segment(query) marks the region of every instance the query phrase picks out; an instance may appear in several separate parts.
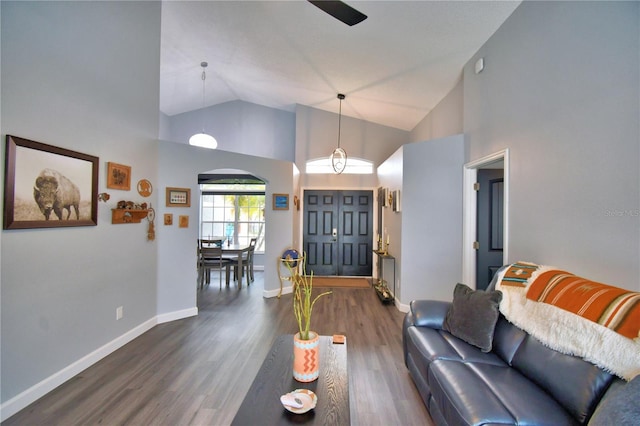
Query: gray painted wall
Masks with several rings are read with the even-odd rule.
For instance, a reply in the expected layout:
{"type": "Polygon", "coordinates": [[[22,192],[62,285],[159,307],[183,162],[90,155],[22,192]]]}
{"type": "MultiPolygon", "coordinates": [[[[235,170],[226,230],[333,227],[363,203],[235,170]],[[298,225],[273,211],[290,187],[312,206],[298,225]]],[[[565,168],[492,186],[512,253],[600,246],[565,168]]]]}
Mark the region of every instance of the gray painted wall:
{"type": "Polygon", "coordinates": [[[511,160],[510,205],[510,261],[526,260],[558,266],[588,278],[635,290],[640,289],[640,133],[639,129],[640,69],[639,4],[635,2],[524,2],[465,66],[463,81],[412,131],[411,140],[444,136],[433,129],[444,129],[454,135],[458,121],[462,119],[466,143],[466,162],[473,161],[509,147],[511,160]],[[481,74],[474,74],[475,61],[484,57],[485,69],[481,74]]]}
{"type": "Polygon", "coordinates": [[[396,259],[396,298],[401,304],[401,309],[405,309],[413,299],[425,299],[450,300],[455,284],[461,281],[462,245],[462,169],[464,162],[464,135],[457,135],[444,138],[404,145],[377,169],[381,186],[401,192],[401,212],[393,212],[391,208],[383,208],[383,227],[388,233],[391,241],[389,251],[396,259]]]}
{"type": "MultiPolygon", "coordinates": [[[[465,161],[474,160],[507,147],[511,149],[511,258],[555,264],[587,277],[633,289],[639,289],[640,228],[636,212],[640,209],[639,82],[638,3],[550,3],[524,2],[465,68],[463,80],[412,133],[345,119],[347,139],[342,139],[350,154],[374,160],[379,166],[406,142],[437,138],[459,132],[461,119],[466,140],[465,161]],[[476,76],[471,68],[479,56],[485,57],[486,70],[476,76]]],[[[199,122],[171,123],[173,117],[158,117],[158,88],[160,9],[156,2],[126,3],[97,2],[51,3],[1,2],[2,60],[1,131],[100,156],[100,191],[104,191],[105,161],[115,161],[133,166],[133,182],[144,177],[158,183],[150,201],[156,206],[159,219],[164,211],[179,214],[179,209],[164,209],[163,186],[193,186],[194,174],[230,164],[268,176],[274,192],[287,192],[299,186],[329,187],[378,186],[376,179],[327,176],[311,180],[297,179],[294,166],[270,176],[267,163],[230,156],[220,151],[201,155],[191,147],[156,141],[159,127],[164,135],[184,125],[184,141],[199,122]],[[175,167],[175,158],[194,163],[192,167],[175,167]]],[[[0,236],[2,402],[152,317],[195,308],[195,289],[182,284],[196,277],[191,263],[197,210],[189,209],[190,229],[164,228],[156,221],[157,241],[146,242],[146,225],[110,225],[110,205],[100,203],[98,227],[57,230],[3,231],[0,236]],[[114,310],[124,304],[126,318],[116,323],[114,310]],[[44,261],[32,262],[33,254],[46,250],[44,261]],[[56,250],[64,240],[64,250],[56,250]]],[[[283,160],[294,158],[289,144],[295,146],[295,162],[328,154],[336,144],[336,115],[299,106],[294,118],[281,111],[263,111],[247,103],[211,108],[214,119],[227,118],[231,110],[241,109],[244,118],[217,135],[222,149],[257,152],[261,144],[230,149],[223,145],[240,133],[244,142],[263,129],[275,145],[258,154],[283,160]]],[[[299,213],[268,212],[276,227],[270,238],[276,251],[295,239],[290,226],[299,222],[299,213]]],[[[417,297],[441,297],[439,291],[426,292],[421,280],[409,280],[407,266],[421,263],[404,257],[402,301],[417,297]]],[[[402,244],[400,253],[421,249],[420,242],[409,245],[392,235],[392,244],[402,244]]],[[[136,197],[136,192],[109,191],[114,199],[136,197]]],[[[412,174],[426,168],[417,155],[417,166],[407,165],[412,174]]],[[[275,289],[274,270],[267,270],[268,289],[275,289]]],[[[405,193],[402,217],[414,198],[405,193]]]]}
{"type": "MultiPolygon", "coordinates": [[[[349,175],[345,174],[337,175],[304,175],[306,160],[328,157],[337,146],[338,128],[339,115],[314,108],[297,105],[296,110],[296,136],[295,163],[301,172],[300,185],[307,188],[375,188],[378,183],[377,175],[349,175]]],[[[372,161],[374,170],[409,139],[409,132],[361,120],[343,116],[341,126],[341,147],[346,150],[349,157],[355,157],[372,161]]]]}
{"type": "Polygon", "coordinates": [[[468,142],[468,160],[473,160],[509,147],[511,160],[510,205],[510,261],[526,260],[558,266],[588,278],[636,290],[640,289],[640,136],[639,127],[640,71],[639,2],[524,2],[468,63],[464,72],[464,129],[468,142]],[[472,69],[478,57],[485,57],[485,70],[476,76],[472,69]]]}
{"type": "Polygon", "coordinates": [[[463,107],[464,97],[463,80],[462,77],[456,85],[429,113],[410,133],[410,142],[416,142],[442,138],[463,133],[463,107]]]}
{"type": "Polygon", "coordinates": [[[462,135],[458,135],[426,142],[409,144],[404,147],[403,207],[402,216],[402,302],[406,304],[415,299],[423,299],[450,300],[455,284],[461,281],[462,247],[462,168],[464,161],[464,139],[462,135]]]}
{"type": "MultiPolygon", "coordinates": [[[[0,330],[1,332],[2,314],[2,275],[0,272],[0,330]]],[[[0,173],[0,198],[4,200],[4,173],[0,173]]],[[[3,129],[2,124],[2,102],[0,101],[0,138],[3,133],[1,129],[3,129]]],[[[2,232],[0,232],[0,266],[2,263],[2,232]]],[[[4,145],[0,142],[0,158],[4,158],[4,145]]],[[[2,44],[0,38],[0,70],[2,69],[2,44]]],[[[2,364],[2,340],[0,335],[0,367],[2,364]]],[[[0,6],[0,36],[2,33],[2,9],[0,6]]],[[[0,71],[0,94],[2,93],[2,74],[0,71]]],[[[2,396],[1,385],[0,388],[0,405],[2,402],[2,396]]],[[[3,224],[3,215],[0,218],[0,224],[3,224]]],[[[1,366],[0,368],[0,376],[1,374],[1,366]]]]}
{"type": "MultiPolygon", "coordinates": [[[[156,315],[156,243],[146,241],[146,224],[110,225],[110,208],[120,199],[140,200],[134,185],[141,177],[156,182],[157,170],[155,155],[158,126],[158,102],[160,43],[160,3],[149,2],[2,2],[2,111],[2,147],[7,133],[97,156],[100,160],[100,192],[110,192],[111,202],[99,204],[98,227],[88,227],[2,231],[1,287],[2,403],[156,315]],[[105,185],[106,161],[132,165],[133,191],[107,190],[105,185]],[[117,322],[115,312],[117,306],[124,306],[124,318],[117,322]]],[[[158,205],[157,191],[148,201],[158,205]]]]}
{"type": "Polygon", "coordinates": [[[292,195],[294,184],[293,163],[285,161],[268,159],[227,152],[220,150],[210,150],[187,145],[161,141],[159,145],[159,168],[162,172],[158,181],[159,187],[163,188],[167,186],[191,188],[192,198],[191,208],[168,208],[162,203],[157,209],[158,217],[163,217],[163,213],[172,213],[176,224],[179,215],[190,215],[189,225],[188,229],[160,225],[156,227],[159,244],[158,259],[158,311],[164,313],[188,310],[196,308],[196,274],[195,261],[199,211],[197,174],[221,168],[230,168],[244,170],[251,173],[267,182],[266,193],[265,228],[266,248],[264,259],[274,259],[264,264],[264,284],[265,296],[274,297],[280,285],[276,269],[275,259],[287,248],[291,247],[293,240],[293,220],[294,210],[273,211],[271,203],[273,193],[284,193],[292,195]]]}
{"type": "Polygon", "coordinates": [[[472,161],[506,148],[510,149],[511,162],[510,261],[528,260],[557,266],[592,279],[635,290],[640,289],[639,269],[640,257],[640,167],[639,98],[640,72],[639,21],[638,3],[606,2],[524,2],[467,64],[462,81],[411,131],[411,141],[417,141],[455,134],[461,121],[466,139],[466,161],[472,161]],[[477,76],[474,72],[475,61],[481,57],[485,59],[485,70],[477,76]]]}
{"type": "Polygon", "coordinates": [[[250,155],[282,160],[294,161],[295,143],[295,114],[289,112],[240,101],[231,101],[222,104],[199,110],[168,117],[169,135],[161,135],[167,140],[188,144],[189,139],[193,134],[202,130],[202,124],[205,119],[205,131],[215,137],[218,142],[218,149],[250,155]]]}
{"type": "MultiPolygon", "coordinates": [[[[391,191],[400,190],[403,203],[402,212],[393,212],[392,206],[382,207],[382,229],[378,230],[385,244],[388,236],[389,242],[387,250],[391,256],[395,257],[395,289],[394,283],[389,280],[389,274],[383,270],[383,277],[387,280],[387,284],[392,291],[395,291],[395,298],[399,301],[403,300],[403,296],[406,292],[403,279],[403,246],[407,245],[406,240],[411,241],[413,237],[402,234],[403,219],[406,211],[404,204],[405,199],[404,176],[405,169],[404,154],[406,147],[402,146],[377,168],[377,173],[379,180],[379,185],[391,191]]],[[[382,266],[389,266],[390,262],[386,261],[382,266]]],[[[379,262],[378,256],[374,256],[374,261],[379,262]]],[[[408,287],[414,286],[414,283],[409,282],[408,287]]],[[[376,273],[378,268],[373,268],[376,273]]]]}

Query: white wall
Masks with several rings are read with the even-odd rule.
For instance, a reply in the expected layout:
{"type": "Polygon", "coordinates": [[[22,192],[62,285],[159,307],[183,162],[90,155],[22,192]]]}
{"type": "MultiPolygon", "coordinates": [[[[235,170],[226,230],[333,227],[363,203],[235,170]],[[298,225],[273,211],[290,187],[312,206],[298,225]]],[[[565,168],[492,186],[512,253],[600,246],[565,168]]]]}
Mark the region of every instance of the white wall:
{"type": "MultiPolygon", "coordinates": [[[[100,157],[99,191],[111,193],[111,203],[99,205],[98,226],[86,227],[1,231],[2,392],[3,416],[12,408],[7,406],[8,401],[95,350],[156,316],[156,243],[146,241],[146,224],[110,225],[110,209],[119,198],[141,201],[134,184],[143,177],[156,182],[155,142],[158,129],[158,106],[160,26],[160,4],[152,2],[2,2],[2,83],[1,108],[2,138],[11,134],[100,157]],[[132,192],[107,190],[105,184],[107,160],[132,166],[132,192]],[[124,306],[124,318],[117,322],[115,312],[117,306],[124,306]]],[[[149,199],[157,206],[157,193],[149,199]]]]}
{"type": "Polygon", "coordinates": [[[524,2],[467,64],[464,75],[464,130],[469,142],[469,161],[506,148],[510,148],[511,166],[510,189],[510,261],[525,260],[558,266],[588,278],[636,290],[640,289],[640,136],[639,127],[640,71],[639,2],[524,2]],[[472,69],[478,57],[485,57],[485,70],[476,76],[472,69]]]}

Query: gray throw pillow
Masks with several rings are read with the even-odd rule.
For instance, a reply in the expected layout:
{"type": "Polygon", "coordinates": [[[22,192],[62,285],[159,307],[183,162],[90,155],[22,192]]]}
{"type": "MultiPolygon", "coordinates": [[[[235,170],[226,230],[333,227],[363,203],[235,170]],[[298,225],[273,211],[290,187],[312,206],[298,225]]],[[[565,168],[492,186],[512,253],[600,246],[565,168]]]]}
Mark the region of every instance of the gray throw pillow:
{"type": "Polygon", "coordinates": [[[502,293],[498,291],[490,291],[474,290],[463,284],[458,283],[454,290],[453,302],[447,313],[443,327],[447,331],[470,344],[478,347],[484,352],[491,352],[492,344],[495,326],[499,315],[499,304],[502,299],[502,293]]]}
{"type": "Polygon", "coordinates": [[[611,391],[599,405],[588,424],[591,426],[603,426],[614,425],[618,426],[637,425],[640,420],[640,405],[638,401],[640,401],[640,374],[629,382],[611,391]]]}

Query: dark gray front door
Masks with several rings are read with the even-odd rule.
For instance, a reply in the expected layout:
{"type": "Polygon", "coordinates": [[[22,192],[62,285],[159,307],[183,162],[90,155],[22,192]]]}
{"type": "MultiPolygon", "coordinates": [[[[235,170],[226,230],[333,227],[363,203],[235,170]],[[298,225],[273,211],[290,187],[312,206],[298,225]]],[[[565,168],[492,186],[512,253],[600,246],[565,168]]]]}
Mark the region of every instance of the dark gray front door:
{"type": "Polygon", "coordinates": [[[504,202],[504,171],[500,169],[479,169],[477,175],[477,180],[479,187],[477,194],[477,239],[478,243],[477,258],[476,289],[486,289],[496,271],[503,265],[503,234],[504,224],[503,220],[504,202]]]}
{"type": "Polygon", "coordinates": [[[345,190],[340,191],[324,190],[306,190],[304,194],[304,209],[303,224],[304,228],[303,243],[303,248],[307,256],[307,273],[313,271],[314,275],[371,276],[372,270],[373,191],[345,190]]]}

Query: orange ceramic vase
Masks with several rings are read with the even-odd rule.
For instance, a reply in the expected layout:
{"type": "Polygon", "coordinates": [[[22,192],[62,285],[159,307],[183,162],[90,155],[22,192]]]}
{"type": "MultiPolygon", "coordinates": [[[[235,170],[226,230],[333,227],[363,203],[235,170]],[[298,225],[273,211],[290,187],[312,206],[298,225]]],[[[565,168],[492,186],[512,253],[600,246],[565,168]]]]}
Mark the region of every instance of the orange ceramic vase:
{"type": "Polygon", "coordinates": [[[319,336],[316,332],[309,331],[310,340],[299,340],[300,333],[296,333],[294,336],[294,350],[293,373],[294,379],[300,382],[311,382],[315,380],[319,377],[319,336]]]}

